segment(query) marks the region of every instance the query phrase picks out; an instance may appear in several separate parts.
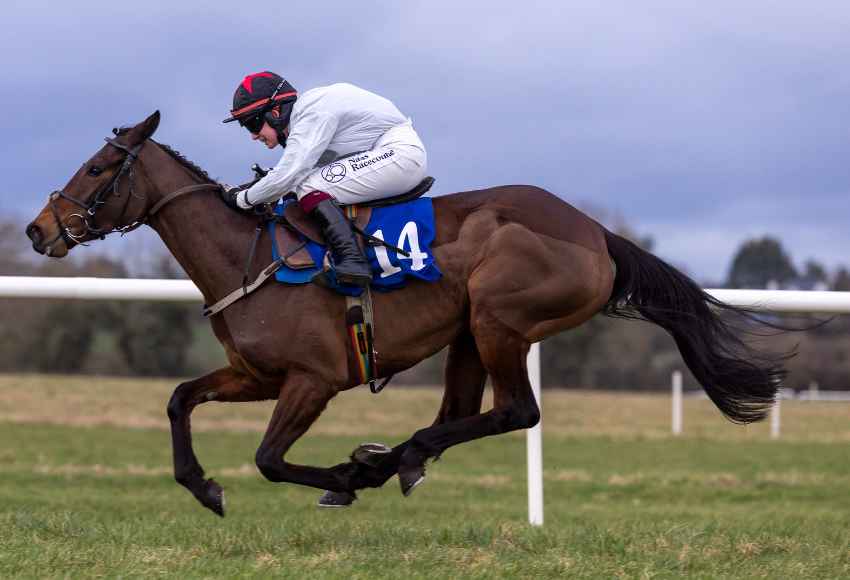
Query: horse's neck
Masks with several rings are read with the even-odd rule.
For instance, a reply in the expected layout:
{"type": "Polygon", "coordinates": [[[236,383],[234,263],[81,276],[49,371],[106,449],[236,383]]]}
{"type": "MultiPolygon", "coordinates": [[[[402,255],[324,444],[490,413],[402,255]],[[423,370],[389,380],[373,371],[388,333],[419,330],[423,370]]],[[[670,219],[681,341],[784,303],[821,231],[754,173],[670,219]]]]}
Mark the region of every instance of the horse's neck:
{"type": "MultiPolygon", "coordinates": [[[[179,197],[166,204],[149,222],[187,274],[203,293],[206,303],[210,304],[231,291],[241,282],[253,230],[250,218],[233,211],[221,202],[212,186],[209,191],[194,192],[179,197]]],[[[158,151],[155,160],[159,163],[167,162],[178,166],[165,171],[150,171],[153,185],[162,197],[176,190],[202,181],[162,151],[158,151]]]]}

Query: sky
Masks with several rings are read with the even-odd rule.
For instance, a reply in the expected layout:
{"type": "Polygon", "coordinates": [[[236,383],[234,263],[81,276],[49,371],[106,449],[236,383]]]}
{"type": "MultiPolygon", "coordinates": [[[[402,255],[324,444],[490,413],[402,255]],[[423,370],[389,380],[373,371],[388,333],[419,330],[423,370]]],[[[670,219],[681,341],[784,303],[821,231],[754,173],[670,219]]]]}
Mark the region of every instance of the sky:
{"type": "MultiPolygon", "coordinates": [[[[264,149],[235,124],[223,125],[236,86],[245,74],[262,70],[278,71],[300,91],[344,80],[391,98],[412,119],[429,152],[429,174],[436,176],[435,195],[519,182],[543,187],[575,205],[618,216],[640,234],[653,236],[656,253],[705,282],[723,282],[736,249],[748,238],[777,235],[798,266],[813,257],[831,269],[850,264],[850,172],[847,122],[850,116],[850,3],[827,0],[811,3],[780,1],[503,2],[427,0],[354,2],[54,2],[13,0],[4,4],[4,34],[0,40],[2,128],[0,132],[0,215],[27,223],[43,205],[48,192],[63,186],[78,167],[99,148],[112,127],[137,123],[158,108],[163,115],[156,139],[172,145],[225,183],[248,181],[252,162],[273,166],[282,153],[264,149]]],[[[108,251],[132,252],[136,246],[151,247],[151,234],[132,233],[132,238],[97,243],[108,251]]]]}

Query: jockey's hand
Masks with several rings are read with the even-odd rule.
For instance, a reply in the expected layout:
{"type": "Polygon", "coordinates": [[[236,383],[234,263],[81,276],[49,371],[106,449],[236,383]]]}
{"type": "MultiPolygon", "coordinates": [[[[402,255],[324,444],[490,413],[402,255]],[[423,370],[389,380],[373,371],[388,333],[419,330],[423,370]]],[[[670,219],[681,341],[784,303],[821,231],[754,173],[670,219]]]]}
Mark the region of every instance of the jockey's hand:
{"type": "Polygon", "coordinates": [[[274,209],[275,203],[262,203],[254,206],[249,210],[243,210],[246,211],[251,211],[256,215],[261,217],[272,218],[274,215],[274,209]]]}
{"type": "Polygon", "coordinates": [[[222,190],[221,197],[225,204],[232,209],[242,212],[252,211],[254,208],[242,208],[238,203],[238,196],[244,196],[244,192],[254,184],[252,182],[235,187],[226,188],[222,190]]]}
{"type": "Polygon", "coordinates": [[[238,206],[237,199],[237,195],[243,189],[239,187],[233,187],[226,189],[222,190],[221,197],[225,204],[232,209],[238,211],[244,211],[238,206]]]}

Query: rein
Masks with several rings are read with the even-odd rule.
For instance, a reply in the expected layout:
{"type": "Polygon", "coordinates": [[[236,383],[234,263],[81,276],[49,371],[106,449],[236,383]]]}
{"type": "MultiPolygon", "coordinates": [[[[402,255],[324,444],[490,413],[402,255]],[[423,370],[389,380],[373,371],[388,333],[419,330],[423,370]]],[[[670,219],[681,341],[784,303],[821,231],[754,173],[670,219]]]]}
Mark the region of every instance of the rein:
{"type": "MultiPolygon", "coordinates": [[[[74,244],[86,245],[82,239],[91,234],[101,239],[110,234],[117,233],[124,235],[146,223],[166,205],[184,195],[212,188],[222,189],[222,185],[215,183],[206,183],[189,185],[178,189],[164,196],[141,215],[126,225],[117,225],[108,230],[94,226],[97,211],[107,204],[107,196],[110,192],[116,197],[121,197],[119,186],[124,175],[128,176],[128,194],[116,223],[120,224],[125,216],[131,196],[143,200],[134,193],[134,164],[145,141],[131,148],[111,138],[104,138],[107,143],[127,153],[120,169],[107,185],[99,190],[88,203],[82,201],[69,195],[62,190],[56,190],[50,194],[48,203],[59,230],[59,234],[48,242],[48,246],[61,238],[69,245],[74,244]],[[60,216],[55,204],[60,199],[64,199],[81,208],[84,213],[73,213],[65,219],[77,217],[83,226],[81,234],[72,232],[60,216]]],[[[249,282],[249,271],[252,264],[258,242],[268,221],[276,218],[272,216],[259,214],[260,222],[257,226],[246,265],[241,286],[212,305],[204,307],[203,314],[208,317],[221,311],[234,302],[246,296],[258,288],[284,264],[282,259],[276,260],[264,268],[253,282],[249,282]]]]}
{"type": "Polygon", "coordinates": [[[81,240],[90,234],[102,240],[107,234],[118,233],[124,235],[146,223],[166,205],[175,199],[186,194],[211,188],[221,189],[221,185],[213,183],[197,184],[186,186],[168,194],[153,205],[149,210],[126,225],[117,225],[108,230],[95,226],[95,218],[97,211],[107,204],[107,196],[110,192],[116,197],[122,197],[119,188],[122,177],[126,174],[128,178],[128,188],[127,197],[116,223],[120,224],[125,216],[131,196],[140,199],[134,192],[134,184],[135,174],[133,165],[146,141],[131,148],[111,138],[104,138],[107,143],[127,153],[120,169],[107,185],[98,190],[90,202],[86,203],[69,195],[60,189],[50,194],[48,203],[60,233],[46,244],[49,245],[61,238],[68,244],[75,243],[86,246],[81,240]],[[72,213],[65,219],[78,218],[82,225],[82,233],[74,233],[61,218],[55,204],[60,199],[64,199],[81,208],[85,213],[72,213]]]}

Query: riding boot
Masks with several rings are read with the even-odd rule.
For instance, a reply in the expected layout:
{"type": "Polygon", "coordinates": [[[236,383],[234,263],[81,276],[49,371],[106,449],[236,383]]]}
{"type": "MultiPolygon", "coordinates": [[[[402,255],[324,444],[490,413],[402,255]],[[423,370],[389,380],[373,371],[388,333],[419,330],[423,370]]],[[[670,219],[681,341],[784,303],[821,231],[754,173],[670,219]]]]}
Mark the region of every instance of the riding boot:
{"type": "Polygon", "coordinates": [[[371,270],[368,262],[356,240],[350,221],[346,217],[332,199],[324,199],[317,204],[310,214],[315,217],[322,228],[325,239],[332,253],[337,280],[342,283],[363,287],[367,286],[372,280],[371,270]]]}

